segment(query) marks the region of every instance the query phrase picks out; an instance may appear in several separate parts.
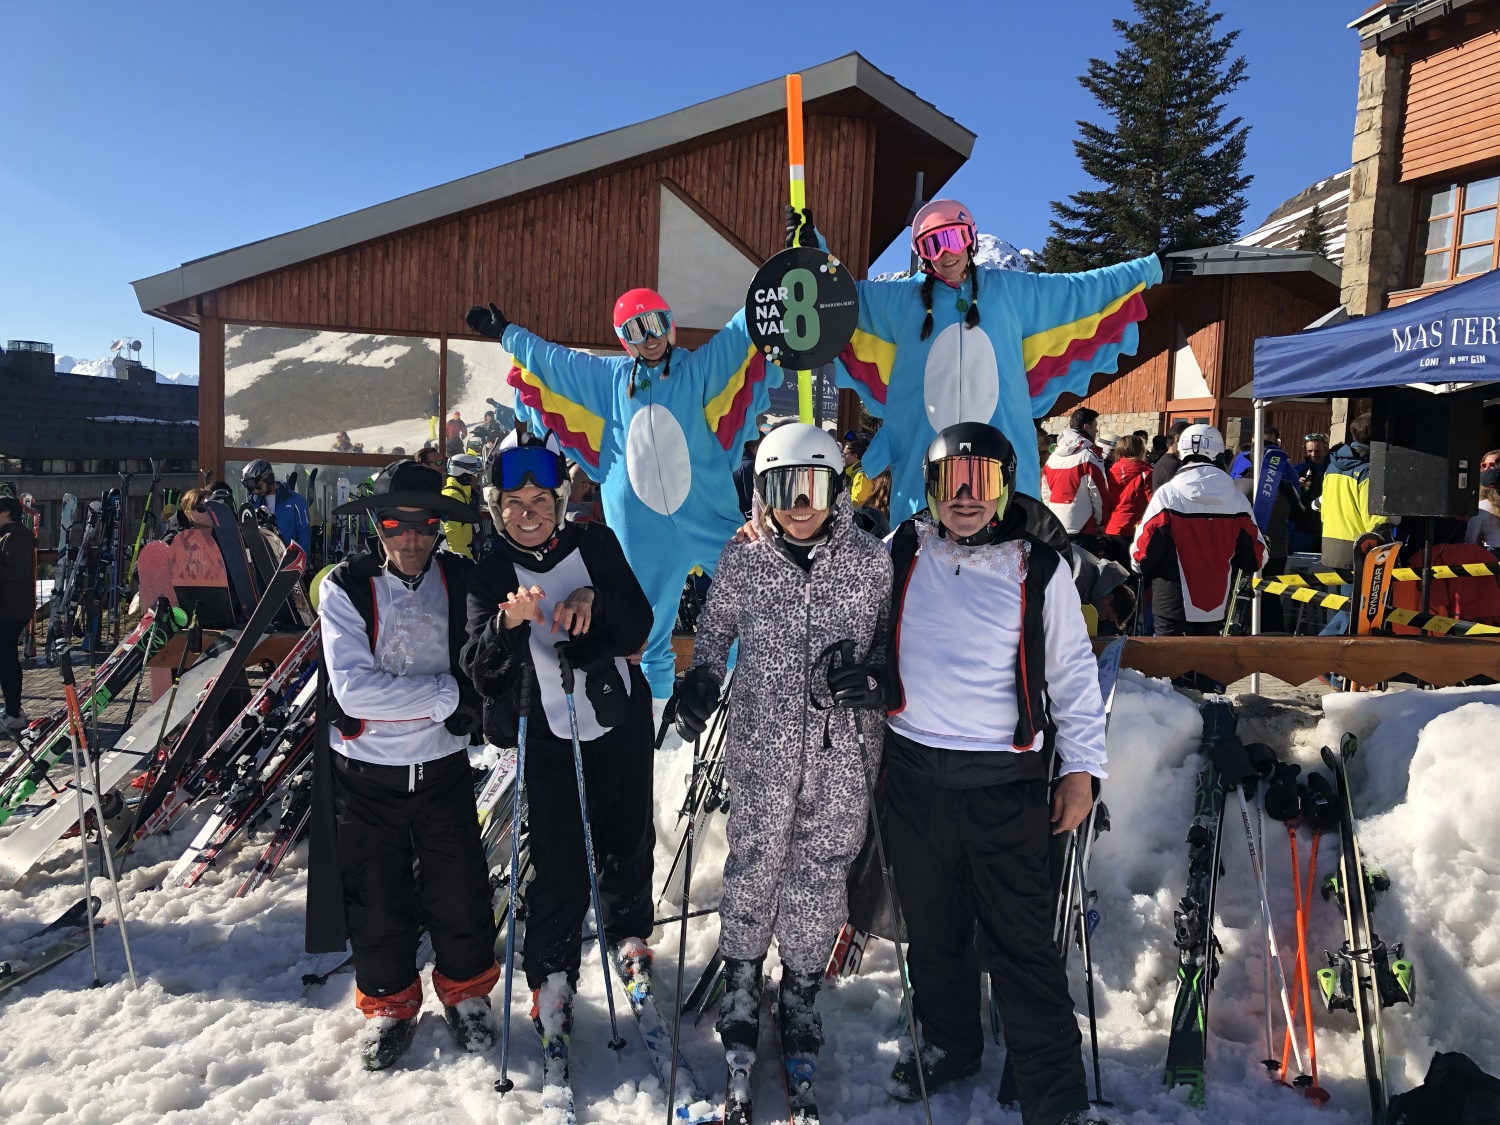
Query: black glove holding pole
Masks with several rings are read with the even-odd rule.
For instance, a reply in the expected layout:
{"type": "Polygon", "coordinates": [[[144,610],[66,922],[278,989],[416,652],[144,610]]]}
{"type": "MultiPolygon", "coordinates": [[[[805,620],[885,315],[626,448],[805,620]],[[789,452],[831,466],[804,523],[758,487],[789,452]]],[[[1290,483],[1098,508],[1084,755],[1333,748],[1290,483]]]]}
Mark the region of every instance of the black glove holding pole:
{"type": "Polygon", "coordinates": [[[719,677],[705,666],[694,666],[687,670],[678,681],[674,695],[676,707],[676,728],[681,738],[687,742],[696,741],[702,734],[710,718],[718,706],[722,685],[719,677]]]}
{"type": "Polygon", "coordinates": [[[816,229],[809,209],[804,208],[800,212],[789,204],[785,206],[785,247],[790,248],[795,246],[818,247],[818,242],[816,229]]]}
{"type": "Polygon", "coordinates": [[[826,677],[828,687],[834,706],[851,709],[884,709],[884,670],[879,667],[855,662],[855,641],[845,640],[838,643],[840,660],[837,666],[830,660],[826,677]]]}
{"type": "Polygon", "coordinates": [[[510,323],[500,309],[491,302],[488,307],[477,305],[470,308],[465,317],[466,323],[471,330],[481,335],[500,340],[510,323]]]}

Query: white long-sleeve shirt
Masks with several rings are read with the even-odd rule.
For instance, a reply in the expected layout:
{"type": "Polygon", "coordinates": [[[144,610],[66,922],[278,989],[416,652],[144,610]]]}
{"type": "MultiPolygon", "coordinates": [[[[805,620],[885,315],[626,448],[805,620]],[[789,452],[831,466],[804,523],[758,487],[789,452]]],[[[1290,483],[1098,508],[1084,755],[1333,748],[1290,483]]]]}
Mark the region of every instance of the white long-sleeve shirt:
{"type": "MultiPolygon", "coordinates": [[[[922,547],[914,562],[901,610],[898,661],[905,706],[888,720],[890,728],[920,744],[956,750],[1010,752],[1029,749],[1011,744],[1018,720],[1015,684],[1022,618],[1023,554],[1019,541],[970,549],[923,530],[922,547]]],[[[1046,587],[1043,606],[1045,675],[1061,773],[1084,772],[1106,777],[1105,727],[1097,671],[1078,594],[1066,564],[1060,564],[1046,587]]]]}
{"type": "Polygon", "coordinates": [[[360,734],[346,738],[336,728],[330,731],[331,747],[353,759],[374,764],[403,766],[436,760],[468,745],[468,737],[449,733],[442,722],[457,709],[460,690],[450,670],[448,593],[437,566],[431,567],[414,590],[384,570],[373,581],[377,623],[375,648],[372,653],[364,622],[346,593],[331,582],[323,583],[320,607],[323,646],[332,692],[346,715],[364,723],[360,734]]]}

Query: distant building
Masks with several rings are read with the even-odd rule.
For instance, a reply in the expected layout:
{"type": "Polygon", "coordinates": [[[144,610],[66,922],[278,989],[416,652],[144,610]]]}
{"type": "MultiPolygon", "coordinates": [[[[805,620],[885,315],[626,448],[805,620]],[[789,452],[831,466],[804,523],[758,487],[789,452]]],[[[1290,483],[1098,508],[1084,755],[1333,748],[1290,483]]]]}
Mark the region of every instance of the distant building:
{"type": "Polygon", "coordinates": [[[61,503],[67,492],[80,498],[79,528],[84,504],[121,485],[121,473],[135,474],[129,490],[131,523],[144,511],[154,458],[160,462],[164,488],[187,489],[197,484],[197,387],[159,384],[154,371],[121,356],[114,360],[115,378],[56,373],[52,344],[11,339],[0,353],[0,480],[13,482],[18,492],[34,495],[42,520],[42,546],[56,547],[61,503]]]}

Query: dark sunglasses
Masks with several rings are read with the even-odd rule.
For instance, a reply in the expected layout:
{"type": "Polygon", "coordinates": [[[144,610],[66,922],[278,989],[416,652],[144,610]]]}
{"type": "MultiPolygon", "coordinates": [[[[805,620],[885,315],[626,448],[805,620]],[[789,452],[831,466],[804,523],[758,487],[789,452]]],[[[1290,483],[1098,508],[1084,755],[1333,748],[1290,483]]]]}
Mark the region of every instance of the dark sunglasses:
{"type": "Polygon", "coordinates": [[[385,514],[377,518],[377,524],[383,537],[395,537],[409,530],[415,531],[423,537],[435,537],[441,530],[442,520],[436,515],[407,515],[385,514]]]}

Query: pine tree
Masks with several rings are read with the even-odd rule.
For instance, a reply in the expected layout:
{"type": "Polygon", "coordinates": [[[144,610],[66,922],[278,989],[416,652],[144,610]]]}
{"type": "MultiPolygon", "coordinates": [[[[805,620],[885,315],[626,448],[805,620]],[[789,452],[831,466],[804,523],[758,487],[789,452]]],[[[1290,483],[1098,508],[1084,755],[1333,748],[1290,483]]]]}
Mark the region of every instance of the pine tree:
{"type": "Polygon", "coordinates": [[[1212,11],[1212,0],[1132,0],[1138,19],[1112,21],[1124,41],[1112,62],[1091,58],[1087,74],[1079,79],[1113,121],[1109,128],[1080,120],[1081,138],[1073,143],[1085,173],[1099,185],[1051,205],[1056,215],[1043,254],[1047,270],[1067,271],[1091,268],[1149,254],[1232,242],[1242,221],[1250,176],[1241,174],[1249,128],[1237,116],[1224,121],[1227,96],[1246,79],[1245,57],[1230,57],[1239,32],[1215,33],[1222,14],[1212,11]]]}
{"type": "Polygon", "coordinates": [[[1327,257],[1327,229],[1322,217],[1319,205],[1315,202],[1312,206],[1295,248],[1299,251],[1308,251],[1327,257]]]}

